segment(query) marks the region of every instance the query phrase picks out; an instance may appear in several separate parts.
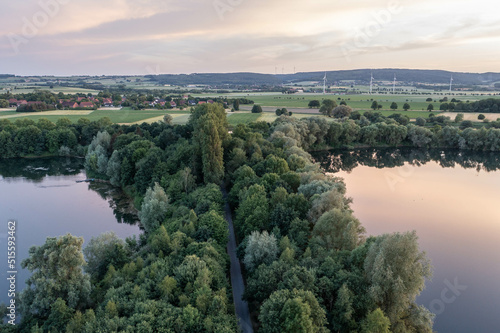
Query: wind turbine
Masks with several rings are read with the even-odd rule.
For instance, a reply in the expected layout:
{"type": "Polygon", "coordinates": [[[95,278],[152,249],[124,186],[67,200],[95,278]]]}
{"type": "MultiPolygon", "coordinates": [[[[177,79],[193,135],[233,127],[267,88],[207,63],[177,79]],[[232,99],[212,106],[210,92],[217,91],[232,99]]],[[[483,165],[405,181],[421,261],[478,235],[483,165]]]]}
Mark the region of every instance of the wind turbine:
{"type": "Polygon", "coordinates": [[[326,71],[323,79],[324,83],[323,88],[323,94],[326,94],[326,84],[327,76],[326,71]]]}
{"type": "Polygon", "coordinates": [[[452,86],[453,78],[451,74],[450,82],[450,86],[449,91],[451,95],[452,90],[452,86]]]}
{"type": "Polygon", "coordinates": [[[396,80],[396,75],[394,74],[393,89],[393,94],[395,94],[395,90],[396,80]]]}
{"type": "Polygon", "coordinates": [[[370,87],[370,91],[369,89],[370,95],[372,94],[373,82],[374,79],[372,73],[371,71],[370,87]]]}

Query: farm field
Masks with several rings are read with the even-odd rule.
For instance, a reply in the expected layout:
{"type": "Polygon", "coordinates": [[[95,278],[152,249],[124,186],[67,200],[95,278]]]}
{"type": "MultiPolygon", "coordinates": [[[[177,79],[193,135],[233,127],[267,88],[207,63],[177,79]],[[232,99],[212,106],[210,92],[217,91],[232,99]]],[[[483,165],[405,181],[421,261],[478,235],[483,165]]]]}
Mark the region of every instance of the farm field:
{"type": "MultiPolygon", "coordinates": [[[[274,92],[264,93],[234,93],[218,95],[210,94],[192,94],[197,97],[213,98],[217,97],[232,98],[242,97],[247,98],[262,106],[280,108],[284,107],[289,108],[308,108],[308,103],[312,100],[317,100],[321,102],[324,99],[334,99],[338,104],[343,100],[355,110],[371,110],[371,105],[374,100],[383,105],[382,110],[386,110],[391,111],[390,106],[393,101],[399,105],[397,111],[403,111],[403,103],[410,103],[410,110],[419,111],[426,111],[429,103],[433,104],[435,110],[439,108],[440,104],[439,100],[447,96],[450,101],[453,98],[465,101],[475,101],[480,99],[491,98],[496,96],[486,94],[481,96],[473,96],[469,94],[464,96],[457,93],[451,95],[446,93],[419,95],[404,94],[400,95],[384,94],[375,94],[371,95],[367,94],[344,95],[332,94],[314,94],[308,93],[288,95],[274,92]],[[428,97],[434,98],[432,102],[425,102],[428,97]]],[[[240,107],[244,108],[246,106],[242,105],[240,107]]]]}
{"type": "MultiPolygon", "coordinates": [[[[378,110],[375,112],[380,112],[384,116],[389,116],[396,113],[399,113],[403,115],[407,115],[411,119],[415,119],[419,117],[425,118],[429,116],[430,112],[426,111],[415,111],[393,110],[378,110]]],[[[292,112],[294,116],[302,115],[302,117],[320,116],[319,109],[299,108],[287,108],[288,111],[292,112]]],[[[264,113],[272,113],[274,114],[276,107],[263,107],[264,113]]],[[[363,110],[359,109],[358,111],[362,114],[367,111],[374,111],[371,109],[365,109],[363,110]]],[[[250,111],[251,107],[247,106],[244,106],[239,109],[250,111]]],[[[432,113],[436,115],[440,114],[443,111],[433,111],[432,113]]]]}
{"type": "MultiPolygon", "coordinates": [[[[96,95],[101,91],[81,88],[68,87],[60,86],[56,86],[52,89],[47,86],[40,86],[35,88],[38,90],[49,91],[56,94],[60,92],[67,94],[85,93],[86,94],[90,93],[96,95]]],[[[13,94],[32,93],[35,89],[31,88],[36,86],[36,84],[26,84],[24,88],[22,85],[15,85],[16,89],[12,89],[11,91],[13,94]]],[[[8,88],[5,85],[4,88],[8,88]]],[[[11,85],[9,88],[13,87],[11,85]]],[[[2,86],[0,83],[0,87],[2,86]]]]}
{"type": "MultiPolygon", "coordinates": [[[[308,103],[312,100],[319,100],[320,102],[324,99],[333,99],[339,104],[341,100],[345,100],[347,104],[356,110],[369,110],[374,100],[383,105],[382,110],[391,110],[390,106],[392,102],[396,102],[398,105],[398,110],[402,111],[403,103],[410,103],[410,110],[426,110],[429,102],[424,101],[430,96],[398,95],[321,95],[304,94],[302,95],[292,95],[294,96],[281,95],[253,96],[248,98],[252,99],[255,103],[263,106],[284,107],[289,107],[308,108],[308,103]]],[[[440,107],[439,99],[444,96],[431,96],[437,101],[432,103],[435,109],[440,107]]]]}
{"type": "Polygon", "coordinates": [[[120,110],[109,110],[103,109],[89,112],[84,110],[87,114],[82,114],[81,111],[52,111],[32,113],[18,113],[14,111],[4,111],[0,112],[0,119],[5,118],[12,120],[19,118],[28,118],[36,121],[42,118],[46,118],[51,121],[55,122],[61,118],[67,118],[74,122],[78,121],[81,118],[85,118],[93,121],[107,116],[114,123],[134,123],[149,119],[156,117],[162,118],[167,113],[174,115],[182,115],[189,116],[189,112],[183,111],[172,111],[168,112],[164,110],[135,110],[124,108],[120,110]]]}

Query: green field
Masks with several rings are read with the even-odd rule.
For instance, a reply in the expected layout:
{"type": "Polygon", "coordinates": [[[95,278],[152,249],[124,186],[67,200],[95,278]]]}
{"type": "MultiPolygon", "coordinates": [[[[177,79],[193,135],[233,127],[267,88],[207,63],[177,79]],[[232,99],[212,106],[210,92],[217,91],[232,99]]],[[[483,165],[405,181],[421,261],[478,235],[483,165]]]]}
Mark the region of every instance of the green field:
{"type": "Polygon", "coordinates": [[[162,116],[166,114],[172,114],[186,116],[186,117],[174,117],[174,123],[187,121],[190,113],[185,111],[173,111],[167,112],[164,110],[133,110],[128,108],[124,108],[120,110],[98,110],[94,111],[88,115],[71,115],[71,111],[63,115],[48,115],[43,112],[33,113],[17,113],[14,111],[4,111],[0,112],[0,120],[3,116],[14,115],[18,114],[20,116],[18,117],[7,118],[12,121],[19,118],[27,118],[36,121],[42,118],[46,118],[51,121],[55,122],[61,118],[67,118],[74,122],[81,118],[85,118],[94,121],[104,117],[109,117],[113,123],[133,123],[152,118],[162,116]]]}
{"type": "MultiPolygon", "coordinates": [[[[494,97],[487,94],[480,96],[471,96],[470,94],[463,96],[456,94],[449,95],[445,93],[421,95],[401,94],[391,95],[393,94],[375,94],[371,95],[367,94],[337,95],[339,94],[314,94],[308,93],[289,95],[274,92],[266,93],[246,93],[240,92],[220,95],[208,94],[192,94],[197,97],[211,98],[221,97],[230,99],[239,97],[242,98],[247,98],[262,106],[281,108],[283,107],[290,108],[308,108],[308,103],[312,100],[334,99],[338,104],[343,100],[355,110],[370,110],[373,100],[383,105],[382,110],[386,110],[391,111],[390,106],[392,102],[396,102],[398,106],[397,112],[402,112],[403,103],[410,103],[410,110],[417,111],[426,111],[428,104],[433,103],[435,111],[442,104],[438,101],[446,96],[450,100],[454,98],[464,101],[475,101],[481,99],[494,97]],[[425,102],[428,97],[434,98],[432,102],[425,102]]],[[[240,105],[244,109],[249,105],[240,105]]]]}
{"type": "Polygon", "coordinates": [[[251,113],[230,113],[227,118],[229,124],[234,126],[241,123],[244,124],[250,123],[255,121],[260,120],[261,114],[251,113]]]}
{"type": "MultiPolygon", "coordinates": [[[[383,105],[382,110],[390,110],[390,104],[395,101],[398,105],[398,110],[403,111],[402,107],[404,103],[410,103],[410,110],[426,110],[429,103],[425,101],[429,96],[399,95],[317,95],[311,94],[295,95],[289,96],[288,95],[272,95],[252,96],[247,98],[252,99],[255,103],[263,106],[282,107],[307,108],[308,104],[311,100],[319,100],[320,102],[324,99],[334,99],[338,104],[343,100],[355,110],[369,110],[373,101],[374,100],[383,105]]],[[[431,96],[437,100],[432,103],[437,110],[440,104],[438,100],[444,96],[431,96]]]]}

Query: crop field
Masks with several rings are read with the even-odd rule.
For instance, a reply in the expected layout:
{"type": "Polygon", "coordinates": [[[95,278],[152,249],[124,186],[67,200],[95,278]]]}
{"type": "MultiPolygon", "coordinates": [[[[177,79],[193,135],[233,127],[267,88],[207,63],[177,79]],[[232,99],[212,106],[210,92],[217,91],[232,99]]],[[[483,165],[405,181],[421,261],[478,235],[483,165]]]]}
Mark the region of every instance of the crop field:
{"type": "MultiPolygon", "coordinates": [[[[374,100],[383,105],[381,110],[390,110],[390,104],[395,101],[398,105],[398,110],[402,111],[403,103],[410,103],[410,110],[427,110],[428,102],[424,101],[430,96],[398,95],[322,95],[306,94],[290,96],[289,95],[276,95],[248,96],[248,98],[253,100],[257,104],[264,106],[283,107],[308,108],[308,103],[312,100],[317,100],[321,102],[324,99],[334,99],[338,104],[343,100],[355,110],[369,110],[374,100]]],[[[437,101],[432,103],[437,110],[440,104],[438,100],[444,96],[432,96],[437,101]]]]}
{"type": "MultiPolygon", "coordinates": [[[[247,98],[264,107],[287,108],[308,108],[308,103],[312,100],[317,100],[321,102],[324,99],[330,99],[335,100],[338,104],[343,100],[355,110],[370,110],[373,100],[377,101],[382,106],[381,110],[393,111],[390,108],[392,102],[396,102],[398,107],[395,112],[403,112],[403,103],[409,103],[411,111],[426,111],[429,104],[433,104],[435,110],[439,109],[440,104],[439,100],[446,96],[450,100],[454,98],[465,101],[475,101],[481,99],[490,98],[495,96],[487,94],[479,96],[473,96],[469,93],[465,96],[457,94],[451,95],[444,93],[425,95],[398,94],[394,95],[390,94],[356,94],[350,95],[328,94],[325,95],[308,93],[288,95],[274,92],[268,93],[246,93],[240,92],[220,95],[208,94],[195,94],[193,96],[209,98],[207,97],[242,98],[247,98]],[[428,97],[433,98],[433,102],[425,102],[428,97]]],[[[248,105],[241,105],[241,109],[247,109],[248,105]]]]}
{"type": "MultiPolygon", "coordinates": [[[[81,118],[85,118],[94,121],[107,116],[112,122],[125,124],[141,122],[152,118],[159,117],[160,119],[167,113],[174,115],[174,124],[177,120],[178,116],[185,116],[186,120],[189,116],[189,112],[184,111],[168,112],[164,110],[133,110],[128,108],[124,108],[119,110],[113,109],[114,110],[103,109],[94,111],[86,114],[82,114],[82,111],[53,111],[29,113],[18,113],[14,111],[4,111],[0,112],[0,119],[5,118],[12,120],[19,118],[28,118],[36,121],[42,118],[46,118],[51,121],[55,122],[61,118],[67,118],[74,122],[81,118]],[[53,113],[58,112],[58,115],[53,113]]],[[[185,121],[180,119],[179,119],[179,121],[185,121]]]]}
{"type": "Polygon", "coordinates": [[[11,90],[12,94],[31,93],[35,90],[33,87],[36,87],[37,90],[49,91],[56,94],[60,92],[67,94],[71,94],[82,93],[86,94],[91,93],[94,95],[96,95],[101,91],[81,88],[68,87],[60,86],[56,86],[52,89],[47,86],[36,86],[36,84],[28,84],[23,87],[22,85],[16,85],[16,89],[11,90]]]}

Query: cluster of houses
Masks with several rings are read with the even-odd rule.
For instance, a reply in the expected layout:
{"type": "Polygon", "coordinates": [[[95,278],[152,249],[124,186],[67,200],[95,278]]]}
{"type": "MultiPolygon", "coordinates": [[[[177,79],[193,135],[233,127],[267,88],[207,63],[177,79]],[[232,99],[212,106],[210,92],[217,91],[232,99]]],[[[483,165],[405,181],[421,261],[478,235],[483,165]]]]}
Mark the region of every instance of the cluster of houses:
{"type": "Polygon", "coordinates": [[[25,100],[9,99],[9,107],[18,107],[22,105],[29,105],[40,104],[43,102],[37,101],[31,101],[29,102],[25,100]]]}
{"type": "MultiPolygon", "coordinates": [[[[79,97],[75,100],[62,99],[58,100],[58,104],[61,104],[63,108],[67,109],[84,108],[95,108],[97,104],[103,107],[110,107],[114,106],[113,100],[110,98],[104,98],[101,104],[96,98],[92,97],[79,97]],[[87,100],[89,101],[82,101],[87,100]]],[[[30,101],[14,99],[9,99],[9,107],[18,107],[24,105],[42,104],[44,102],[38,101],[30,101]]]]}
{"type": "MultiPolygon", "coordinates": [[[[79,97],[76,99],[59,99],[57,103],[61,105],[65,109],[87,108],[104,107],[112,107],[116,105],[111,98],[103,98],[101,103],[96,97],[79,97]]],[[[211,104],[216,103],[211,99],[204,101],[188,100],[186,95],[183,99],[168,101],[164,99],[157,98],[152,101],[146,101],[141,104],[153,107],[159,106],[172,108],[201,105],[207,103],[211,104]]],[[[29,102],[25,100],[9,99],[9,107],[18,107],[22,105],[26,105],[39,104],[44,103],[39,101],[29,102]]],[[[126,97],[122,97],[122,100],[117,104],[120,105],[126,101],[126,97]]]]}
{"type": "MultiPolygon", "coordinates": [[[[212,100],[202,101],[196,102],[198,101],[193,100],[179,99],[177,103],[173,100],[169,102],[163,99],[156,99],[153,101],[146,101],[142,104],[145,104],[154,107],[158,105],[162,106],[163,107],[169,104],[171,108],[190,106],[194,106],[208,103],[211,104],[216,103],[212,100]]],[[[186,95],[185,98],[187,97],[186,95]]]]}
{"type": "MultiPolygon", "coordinates": [[[[59,100],[58,103],[62,105],[64,109],[85,108],[92,108],[96,107],[96,103],[100,103],[99,102],[96,98],[92,97],[79,97],[75,100],[59,100]],[[86,99],[89,101],[82,101],[86,99]]],[[[103,98],[103,102],[99,105],[105,107],[110,107],[114,106],[113,100],[110,98],[103,98]]]]}

